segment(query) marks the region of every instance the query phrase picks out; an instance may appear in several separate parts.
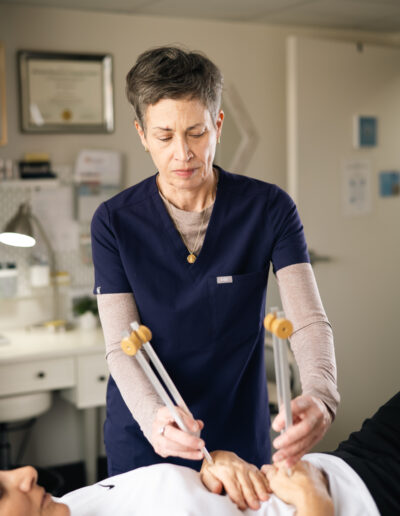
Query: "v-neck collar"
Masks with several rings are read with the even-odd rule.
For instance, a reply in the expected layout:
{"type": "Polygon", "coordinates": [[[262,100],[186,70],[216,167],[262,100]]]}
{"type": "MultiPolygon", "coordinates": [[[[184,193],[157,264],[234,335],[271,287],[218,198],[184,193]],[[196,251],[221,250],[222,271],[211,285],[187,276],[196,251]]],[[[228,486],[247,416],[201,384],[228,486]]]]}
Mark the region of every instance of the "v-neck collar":
{"type": "Polygon", "coordinates": [[[182,265],[192,276],[197,277],[206,267],[212,254],[212,250],[214,243],[218,238],[220,227],[223,219],[222,215],[223,207],[223,199],[226,194],[224,186],[226,172],[219,167],[215,165],[213,166],[218,169],[219,175],[217,189],[213,209],[209,221],[201,250],[193,264],[187,263],[188,250],[183,241],[159,193],[156,180],[158,173],[153,176],[153,197],[159,215],[162,220],[165,229],[173,246],[177,259],[182,265]]]}

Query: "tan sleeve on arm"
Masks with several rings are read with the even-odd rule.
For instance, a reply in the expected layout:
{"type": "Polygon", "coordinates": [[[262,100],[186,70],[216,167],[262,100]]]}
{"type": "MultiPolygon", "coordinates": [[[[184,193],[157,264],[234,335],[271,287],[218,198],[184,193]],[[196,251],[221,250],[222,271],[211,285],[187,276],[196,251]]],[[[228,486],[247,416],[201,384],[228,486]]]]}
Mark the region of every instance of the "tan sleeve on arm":
{"type": "Polygon", "coordinates": [[[282,268],[276,274],[283,307],[286,316],[293,324],[294,330],[290,342],[299,370],[303,394],[313,395],[321,399],[326,405],[334,418],[340,398],[337,388],[337,376],[332,329],[324,310],[320,297],[312,268],[309,263],[301,263],[282,268]]]}
{"type": "Polygon", "coordinates": [[[140,323],[139,316],[133,294],[129,293],[105,294],[97,295],[97,300],[100,318],[106,345],[106,357],[109,370],[116,383],[124,401],[134,418],[139,424],[145,436],[150,442],[152,425],[156,412],[164,404],[154,390],[151,384],[134,358],[128,356],[122,351],[120,344],[123,331],[129,331],[131,322],[136,321],[140,323]]]}

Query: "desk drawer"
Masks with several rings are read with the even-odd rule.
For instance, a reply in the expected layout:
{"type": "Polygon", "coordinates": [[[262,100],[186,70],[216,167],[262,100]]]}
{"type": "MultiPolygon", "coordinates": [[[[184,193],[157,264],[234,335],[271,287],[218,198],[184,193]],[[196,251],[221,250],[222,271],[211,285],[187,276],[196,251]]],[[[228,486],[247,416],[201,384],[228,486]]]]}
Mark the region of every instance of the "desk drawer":
{"type": "Polygon", "coordinates": [[[103,406],[106,404],[106,390],[109,373],[106,360],[103,352],[100,354],[96,354],[81,356],[77,358],[77,381],[74,388],[62,391],[61,395],[80,409],[103,406]]]}
{"type": "Polygon", "coordinates": [[[74,367],[73,358],[68,358],[51,359],[36,361],[15,363],[11,364],[4,364],[0,366],[0,396],[30,392],[57,389],[74,385],[74,367]]]}

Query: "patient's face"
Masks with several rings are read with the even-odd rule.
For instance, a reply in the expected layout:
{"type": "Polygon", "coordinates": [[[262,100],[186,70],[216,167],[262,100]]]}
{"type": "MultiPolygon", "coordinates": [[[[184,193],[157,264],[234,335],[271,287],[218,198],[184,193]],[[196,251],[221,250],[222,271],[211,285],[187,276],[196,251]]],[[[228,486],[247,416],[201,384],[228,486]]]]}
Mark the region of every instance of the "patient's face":
{"type": "Polygon", "coordinates": [[[66,505],[54,502],[49,494],[46,494],[45,490],[37,484],[37,471],[33,468],[29,466],[9,471],[0,471],[0,516],[68,516],[70,512],[66,505]]]}

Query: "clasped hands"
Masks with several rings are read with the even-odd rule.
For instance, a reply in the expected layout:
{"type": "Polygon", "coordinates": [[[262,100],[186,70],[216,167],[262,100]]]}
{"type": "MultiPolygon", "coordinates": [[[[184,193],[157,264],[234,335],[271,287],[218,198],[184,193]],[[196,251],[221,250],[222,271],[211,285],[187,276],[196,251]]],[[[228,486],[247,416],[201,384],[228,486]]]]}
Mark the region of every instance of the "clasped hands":
{"type": "MultiPolygon", "coordinates": [[[[220,451],[212,453],[215,463],[211,466],[204,460],[201,472],[201,477],[206,487],[213,492],[220,493],[224,490],[241,509],[248,507],[256,510],[259,506],[259,502],[267,499],[271,491],[265,474],[267,469],[262,472],[254,466],[243,461],[233,453],[220,451]]],[[[331,416],[324,403],[319,399],[313,396],[301,395],[291,401],[293,425],[288,431],[276,438],[273,443],[276,451],[272,458],[274,463],[287,468],[293,467],[300,459],[306,453],[322,438],[331,423],[331,416]]],[[[205,444],[201,438],[181,431],[176,425],[168,409],[164,407],[158,411],[153,424],[152,435],[153,447],[158,454],[164,457],[175,456],[193,460],[198,460],[204,458],[200,450],[205,444]]],[[[201,420],[195,420],[178,408],[187,427],[194,433],[202,429],[204,425],[201,420]]],[[[274,421],[272,427],[277,433],[285,428],[283,408],[274,421]]],[[[269,475],[273,474],[271,469],[269,475]]]]}
{"type": "Polygon", "coordinates": [[[323,472],[313,465],[305,461],[299,461],[292,469],[290,477],[285,462],[272,465],[265,465],[259,470],[254,466],[240,459],[236,454],[226,451],[216,451],[211,453],[215,464],[210,464],[204,461],[200,472],[200,476],[203,483],[211,492],[218,494],[225,492],[241,511],[248,508],[256,510],[260,507],[260,501],[266,501],[269,497],[270,493],[274,493],[283,501],[296,507],[297,514],[311,516],[323,514],[327,516],[333,516],[333,507],[328,488],[328,484],[323,472]]]}
{"type": "MultiPolygon", "coordinates": [[[[277,451],[273,456],[274,465],[264,465],[261,470],[239,458],[235,453],[220,451],[211,453],[215,463],[211,465],[204,461],[200,473],[201,478],[205,486],[212,492],[221,494],[224,490],[235,504],[242,510],[248,508],[259,509],[259,502],[267,500],[272,491],[283,500],[296,506],[300,503],[300,497],[304,496],[304,486],[308,484],[308,490],[313,489],[313,480],[317,478],[316,468],[305,462],[299,462],[301,457],[306,453],[323,437],[331,422],[331,417],[324,403],[316,397],[302,395],[291,401],[293,424],[284,434],[277,437],[273,443],[277,451]],[[289,478],[287,474],[289,468],[293,469],[293,478],[289,478]],[[289,495],[287,489],[288,483],[292,486],[289,495]]],[[[283,408],[274,421],[272,427],[277,433],[285,427],[283,408]]]]}

